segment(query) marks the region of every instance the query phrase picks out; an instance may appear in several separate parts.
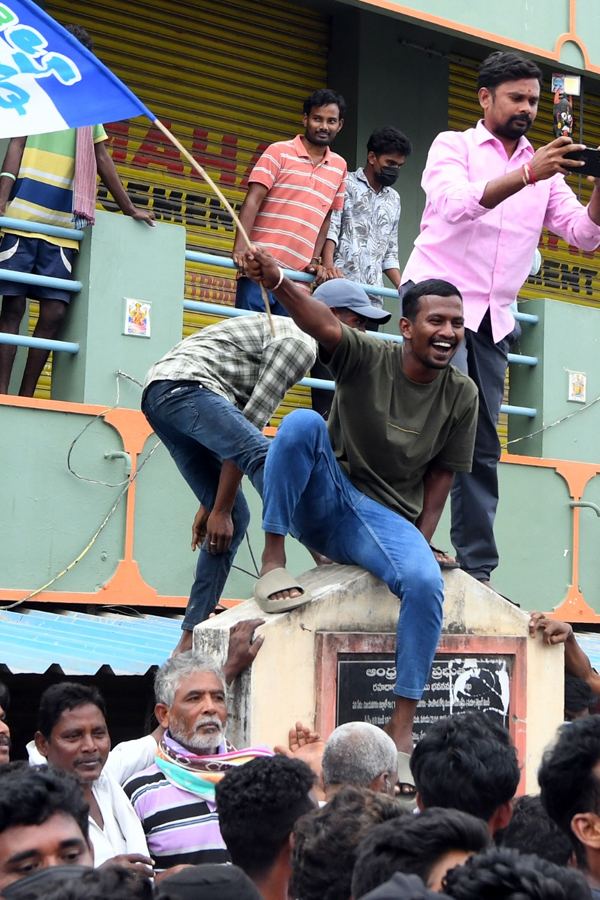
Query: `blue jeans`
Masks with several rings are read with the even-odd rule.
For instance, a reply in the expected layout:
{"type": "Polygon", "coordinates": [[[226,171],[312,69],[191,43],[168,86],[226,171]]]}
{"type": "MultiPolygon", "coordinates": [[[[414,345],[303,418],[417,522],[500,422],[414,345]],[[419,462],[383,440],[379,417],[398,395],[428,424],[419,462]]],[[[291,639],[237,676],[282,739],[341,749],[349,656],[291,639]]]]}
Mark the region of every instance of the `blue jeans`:
{"type": "Polygon", "coordinates": [[[360,565],[384,581],[392,592],[401,599],[396,648],[396,680],[394,694],[418,701],[427,682],[442,627],[443,583],[438,563],[421,532],[406,519],[357,490],[341,470],[332,451],[326,424],[318,414],[309,410],[297,410],[285,417],[269,449],[265,466],[263,501],[263,528],[266,532],[284,535],[289,532],[309,548],[326,555],[335,562],[360,565]]]}
{"type": "MultiPolygon", "coordinates": [[[[246,276],[243,276],[238,279],[236,287],[235,307],[250,310],[254,312],[265,312],[265,305],[261,290],[259,285],[246,276]]],[[[290,316],[287,311],[271,292],[267,291],[267,295],[271,311],[275,315],[290,316]]]]}
{"type": "MultiPolygon", "coordinates": [[[[142,410],[156,434],[162,441],[197,498],[208,510],[212,509],[216,495],[223,459],[231,459],[247,475],[258,492],[262,495],[264,463],[269,443],[268,439],[227,400],[193,382],[173,381],[154,381],[146,390],[142,400],[142,410]]],[[[226,552],[217,555],[209,554],[204,543],[199,553],[195,578],[182,626],[183,630],[193,630],[194,626],[208,617],[219,601],[236,554],[248,527],[251,514],[241,488],[237,494],[232,512],[234,530],[230,547],[226,552]]]]}

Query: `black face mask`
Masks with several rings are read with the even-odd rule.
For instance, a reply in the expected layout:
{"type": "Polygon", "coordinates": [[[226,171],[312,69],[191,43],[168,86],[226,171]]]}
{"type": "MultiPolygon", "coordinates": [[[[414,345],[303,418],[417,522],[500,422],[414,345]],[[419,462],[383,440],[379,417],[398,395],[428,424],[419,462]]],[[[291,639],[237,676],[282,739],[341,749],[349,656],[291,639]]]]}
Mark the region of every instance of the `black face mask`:
{"type": "Polygon", "coordinates": [[[380,172],[375,172],[374,176],[377,181],[384,186],[392,186],[397,180],[400,173],[398,168],[387,166],[382,166],[380,172]]]}

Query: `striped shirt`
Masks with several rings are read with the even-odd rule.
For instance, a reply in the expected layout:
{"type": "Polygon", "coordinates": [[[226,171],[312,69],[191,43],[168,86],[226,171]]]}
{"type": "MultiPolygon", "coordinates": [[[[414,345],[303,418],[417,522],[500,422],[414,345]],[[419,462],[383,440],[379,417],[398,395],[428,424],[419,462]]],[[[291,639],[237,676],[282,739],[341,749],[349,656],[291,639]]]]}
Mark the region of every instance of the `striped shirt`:
{"type": "Polygon", "coordinates": [[[322,160],[317,164],[313,163],[299,135],[292,140],[271,144],[257,162],[248,181],[262,184],[268,191],[257,214],[250,236],[251,241],[266,247],[285,268],[303,270],[309,263],[314,254],[315,245],[323,222],[330,210],[341,210],[343,206],[347,166],[342,157],[334,153],[327,147],[322,160]]]}
{"type": "MultiPolygon", "coordinates": [[[[159,873],[174,866],[183,864],[226,863],[230,858],[220,831],[215,803],[183,789],[169,782],[157,765],[153,764],[127,781],[124,789],[142,823],[150,854],[155,863],[155,872],[159,873]]],[[[180,746],[171,739],[172,743],[177,750],[180,746]]]]}
{"type": "Polygon", "coordinates": [[[149,370],[143,388],[158,380],[198,382],[203,387],[221,396],[242,411],[245,417],[260,430],[266,426],[287,391],[308,373],[316,357],[316,342],[302,331],[291,319],[278,316],[273,317],[275,337],[271,335],[267,314],[260,313],[235,318],[209,326],[184,339],[149,370]]]}
{"type": "MultiPolygon", "coordinates": [[[[6,216],[25,221],[32,221],[65,228],[73,228],[73,186],[75,170],[76,128],[58,132],[29,136],[24,149],[17,179],[11,193],[11,199],[6,211],[6,216]]],[[[26,235],[31,238],[40,238],[55,245],[79,249],[79,242],[68,238],[61,238],[33,232],[26,235]]],[[[93,128],[93,140],[95,144],[106,140],[107,136],[102,124],[93,128]]],[[[7,233],[20,233],[14,229],[5,228],[7,233]]]]}

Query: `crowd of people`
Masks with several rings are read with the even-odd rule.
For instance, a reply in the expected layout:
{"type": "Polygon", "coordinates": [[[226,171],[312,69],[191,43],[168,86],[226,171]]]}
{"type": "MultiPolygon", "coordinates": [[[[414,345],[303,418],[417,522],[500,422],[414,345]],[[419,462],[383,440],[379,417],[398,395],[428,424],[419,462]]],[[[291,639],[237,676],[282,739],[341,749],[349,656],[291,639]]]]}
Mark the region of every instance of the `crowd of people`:
{"type": "Polygon", "coordinates": [[[539,767],[540,795],[517,796],[522,764],[508,731],[488,713],[474,712],[437,719],[417,743],[410,761],[417,802],[403,793],[398,782],[396,745],[382,729],[361,721],[339,725],[326,740],[299,722],[290,729],[289,746],[234,748],[227,738],[228,686],[260,651],[249,642],[257,622],[242,622],[231,631],[229,656],[223,669],[214,658],[187,650],[169,658],[155,674],[156,730],[111,749],[104,700],[96,688],[72,682],[55,683],[40,696],[37,731],[27,748],[30,760],[9,762],[9,694],[0,684],[5,752],[0,761],[0,896],[22,900],[168,900],[425,900],[440,894],[459,900],[581,900],[600,896],[600,717],[587,715],[563,726],[539,767]]]}
{"type": "MultiPolygon", "coordinates": [[[[368,140],[366,165],[348,176],[345,161],[329,149],[347,115],[342,96],[328,89],[314,92],[304,103],[303,135],[271,145],[256,163],[239,217],[252,246],[237,232],[232,254],[238,270],[237,305],[255,312],[209,327],[179,343],[148,371],[141,408],[201,504],[192,527],[192,547],[199,550],[196,575],[177,648],[156,674],[156,731],[111,749],[104,702],[96,689],[68,682],[50,687],[40,699],[38,729],[28,749],[30,762],[9,762],[8,694],[0,691],[0,891],[5,898],[246,898],[314,900],[429,898],[440,892],[456,900],[600,898],[600,717],[585,715],[564,727],[538,772],[541,795],[516,799],[521,763],[508,732],[483,712],[439,719],[413,749],[413,722],[442,630],[443,569],[458,567],[486,585],[498,561],[492,528],[497,504],[498,422],[509,348],[518,331],[510,307],[529,271],[542,225],[587,251],[600,245],[600,192],[597,181],[588,207],[581,205],[563,178],[583,163],[564,156],[578,146],[564,136],[535,151],[525,136],[537,114],[542,73],[532,61],[501,51],[483,61],[477,86],[484,118],[471,130],[442,133],[432,145],[423,177],[426,205],[419,235],[403,273],[398,262],[397,232],[401,201],[392,187],[413,147],[396,127],[377,128],[368,140]],[[309,549],[318,563],[356,563],[380,578],[400,601],[393,714],[383,730],[357,721],[341,725],[325,740],[299,722],[291,729],[289,747],[234,748],[227,738],[228,686],[261,650],[253,635],[262,620],[243,622],[232,631],[226,664],[192,652],[192,629],[214,612],[250,516],[240,485],[245,473],[262,497],[265,544],[255,598],[265,615],[289,611],[311,600],[310,592],[286,568],[285,538],[290,533],[309,549]],[[337,385],[331,408],[293,411],[270,442],[262,432],[287,390],[316,363],[324,364],[337,385]],[[400,344],[369,333],[390,318],[378,293],[385,273],[401,295],[400,344]],[[430,545],[445,504],[451,493],[455,559],[430,545]],[[286,278],[283,268],[313,273],[313,293],[286,278]],[[263,288],[275,318],[264,313],[263,288]]],[[[40,139],[12,141],[0,177],[0,212],[25,209],[57,172],[28,176],[40,139]]],[[[0,245],[0,266],[50,274],[66,254],[43,236],[6,236],[0,245]]],[[[529,626],[549,643],[565,642],[570,673],[593,691],[597,678],[582,658],[570,629],[535,613],[529,626]]],[[[79,135],[94,151],[99,170],[123,211],[152,225],[150,215],[135,210],[102,155],[102,132],[79,135]]],[[[16,330],[25,300],[14,283],[1,281],[0,331],[16,330]]],[[[65,313],[68,298],[40,293],[40,329],[54,334],[65,313]]],[[[20,392],[32,394],[42,358],[32,350],[20,392]]],[[[13,352],[0,345],[0,390],[7,390],[13,352]]],[[[44,205],[73,203],[59,190],[44,205]]],[[[58,153],[72,173],[76,151],[58,153]]]]}
{"type": "Polygon", "coordinates": [[[402,275],[397,258],[398,196],[392,186],[412,149],[409,139],[393,126],[376,129],[368,140],[366,165],[348,176],[345,161],[329,147],[342,129],[346,110],[342,96],[326,88],[307,97],[303,111],[304,134],[269,145],[252,170],[232,253],[238,270],[236,305],[255,314],[214,325],[180,342],[148,372],[141,407],[201,504],[192,529],[192,546],[201,550],[177,652],[191,648],[193,627],[213,612],[248,523],[248,509],[239,485],[246,473],[263,500],[264,553],[254,596],[265,614],[286,612],[311,600],[310,594],[286,568],[285,538],[291,533],[321,562],[358,564],[381,579],[400,600],[396,654],[395,707],[386,729],[396,744],[408,783],[414,713],[427,681],[442,627],[443,569],[458,567],[487,586],[499,560],[492,531],[498,498],[497,467],[501,451],[497,431],[509,349],[519,330],[510,307],[530,270],[542,225],[588,251],[600,245],[600,191],[596,183],[589,206],[582,205],[563,178],[578,169],[564,154],[578,146],[564,136],[535,151],[525,136],[537,115],[542,73],[532,61],[508,52],[496,52],[482,62],[477,91],[484,118],[472,129],[440,134],[430,150],[422,181],[427,200],[419,234],[402,275]],[[298,409],[285,417],[271,442],[261,432],[296,374],[288,350],[300,368],[324,364],[336,384],[330,411],[298,409]],[[390,318],[377,291],[385,273],[400,291],[402,345],[365,332],[390,318]],[[430,544],[447,500],[451,496],[453,558],[430,544]],[[313,292],[285,277],[285,268],[314,274],[313,292]],[[272,313],[272,323],[265,317],[263,291],[272,313]]]}

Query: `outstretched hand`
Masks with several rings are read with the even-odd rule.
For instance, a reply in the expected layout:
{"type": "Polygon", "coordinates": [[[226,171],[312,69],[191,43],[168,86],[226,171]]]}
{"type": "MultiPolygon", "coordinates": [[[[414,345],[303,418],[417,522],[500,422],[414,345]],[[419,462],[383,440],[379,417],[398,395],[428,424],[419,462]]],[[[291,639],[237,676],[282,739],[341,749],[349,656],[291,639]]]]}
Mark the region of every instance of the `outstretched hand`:
{"type": "Polygon", "coordinates": [[[299,758],[311,765],[310,760],[314,761],[318,761],[318,771],[321,771],[321,761],[325,744],[320,735],[298,721],[295,725],[290,728],[288,736],[288,747],[281,745],[277,745],[274,749],[275,753],[288,756],[290,758],[299,758]]]}
{"type": "Polygon", "coordinates": [[[150,226],[156,226],[155,215],[152,211],[144,210],[138,208],[134,208],[134,212],[132,212],[131,217],[136,220],[144,222],[150,226]]]}
{"type": "Polygon", "coordinates": [[[226,677],[227,685],[231,684],[235,677],[252,664],[264,642],[264,636],[260,635],[253,641],[255,630],[266,622],[263,618],[255,618],[238,622],[230,628],[228,655],[223,668],[226,677]]]}
{"type": "Polygon", "coordinates": [[[571,625],[561,621],[550,619],[542,612],[536,611],[531,614],[529,625],[529,632],[531,637],[535,637],[538,632],[542,632],[543,643],[549,645],[554,645],[560,643],[565,643],[573,633],[573,629],[571,625]]]}
{"type": "Polygon", "coordinates": [[[300,759],[308,765],[314,773],[316,777],[315,789],[320,798],[324,798],[324,790],[322,766],[322,760],[325,744],[319,733],[312,731],[299,721],[290,728],[288,736],[288,747],[278,745],[274,747],[274,752],[295,759],[300,759]]]}

